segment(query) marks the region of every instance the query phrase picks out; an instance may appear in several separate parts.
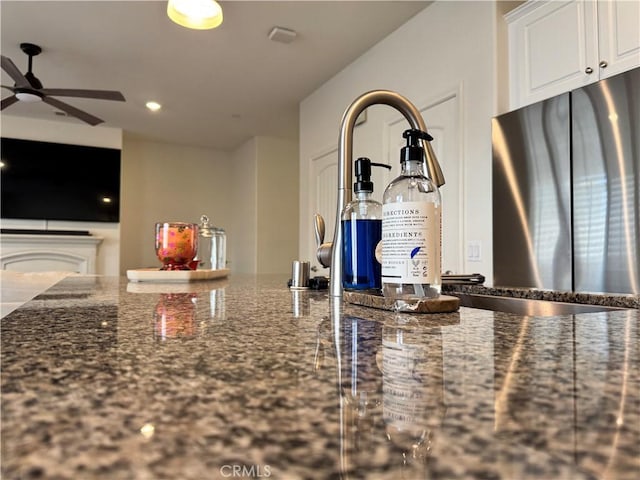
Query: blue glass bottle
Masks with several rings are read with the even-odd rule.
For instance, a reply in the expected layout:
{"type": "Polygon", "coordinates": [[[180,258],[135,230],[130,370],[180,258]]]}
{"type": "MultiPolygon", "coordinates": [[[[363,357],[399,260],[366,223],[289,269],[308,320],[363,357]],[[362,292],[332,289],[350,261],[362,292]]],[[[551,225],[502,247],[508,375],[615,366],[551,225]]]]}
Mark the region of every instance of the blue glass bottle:
{"type": "Polygon", "coordinates": [[[344,263],[343,288],[348,289],[381,289],[381,265],[375,258],[375,249],[381,238],[381,219],[343,220],[344,244],[344,263]]]}
{"type": "Polygon", "coordinates": [[[357,180],[354,184],[355,199],[346,206],[342,214],[343,234],[343,288],[355,290],[376,289],[381,289],[381,265],[375,257],[375,250],[381,239],[382,225],[382,204],[372,199],[373,184],[370,180],[372,165],[391,168],[387,165],[374,164],[366,157],[356,159],[355,166],[355,172],[357,180]]]}

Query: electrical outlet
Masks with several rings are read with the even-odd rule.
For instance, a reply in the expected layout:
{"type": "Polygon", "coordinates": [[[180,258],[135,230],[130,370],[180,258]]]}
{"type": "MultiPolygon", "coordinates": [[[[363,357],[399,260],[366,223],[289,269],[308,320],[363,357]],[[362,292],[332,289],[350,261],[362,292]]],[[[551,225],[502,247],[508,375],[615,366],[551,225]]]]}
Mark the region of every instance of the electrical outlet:
{"type": "Polygon", "coordinates": [[[472,240],[467,242],[467,260],[471,262],[478,262],[482,261],[482,241],[472,240]]]}

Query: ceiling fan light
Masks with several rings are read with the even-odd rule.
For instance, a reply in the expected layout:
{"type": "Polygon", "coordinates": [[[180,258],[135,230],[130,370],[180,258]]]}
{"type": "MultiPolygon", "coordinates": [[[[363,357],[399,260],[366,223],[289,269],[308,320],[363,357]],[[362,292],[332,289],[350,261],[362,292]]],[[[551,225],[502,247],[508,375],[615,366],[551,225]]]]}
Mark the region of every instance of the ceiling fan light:
{"type": "Polygon", "coordinates": [[[42,97],[34,93],[26,92],[18,92],[14,94],[18,100],[22,102],[31,103],[37,102],[42,100],[42,97]]]}
{"type": "Polygon", "coordinates": [[[222,8],[215,0],[168,0],[167,13],[170,19],[177,24],[187,28],[201,30],[217,28],[223,20],[222,8]]]}

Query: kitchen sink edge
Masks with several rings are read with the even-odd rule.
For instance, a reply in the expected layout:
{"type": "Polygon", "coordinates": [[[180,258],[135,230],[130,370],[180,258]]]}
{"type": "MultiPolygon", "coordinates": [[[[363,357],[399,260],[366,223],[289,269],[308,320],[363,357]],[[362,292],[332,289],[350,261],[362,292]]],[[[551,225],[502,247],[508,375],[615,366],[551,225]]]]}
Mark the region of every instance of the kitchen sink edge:
{"type": "Polygon", "coordinates": [[[515,308],[514,313],[522,313],[527,302],[536,301],[540,303],[531,303],[529,308],[538,311],[563,311],[569,313],[580,313],[601,311],[611,311],[617,309],[640,309],[640,296],[631,294],[613,294],[569,292],[523,288],[499,287],[488,287],[477,285],[443,285],[442,294],[460,297],[462,306],[470,306],[489,310],[504,311],[498,308],[509,308],[510,313],[515,308]],[[548,305],[544,308],[544,304],[559,304],[557,305],[548,305]]]}
{"type": "Polygon", "coordinates": [[[543,300],[476,294],[457,293],[451,295],[460,298],[460,306],[506,313],[510,313],[527,316],[548,316],[567,315],[587,313],[607,312],[621,310],[626,310],[629,308],[599,305],[572,303],[543,300]]]}

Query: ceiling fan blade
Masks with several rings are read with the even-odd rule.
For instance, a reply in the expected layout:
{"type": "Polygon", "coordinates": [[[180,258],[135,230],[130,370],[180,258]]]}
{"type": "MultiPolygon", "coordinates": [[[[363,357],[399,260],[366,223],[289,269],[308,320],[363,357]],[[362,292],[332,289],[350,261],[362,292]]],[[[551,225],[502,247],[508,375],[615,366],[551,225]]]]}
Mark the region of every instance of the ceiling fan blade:
{"type": "Polygon", "coordinates": [[[17,87],[25,87],[30,88],[31,86],[27,79],[20,71],[15,65],[11,59],[3,55],[1,57],[1,66],[4,71],[13,79],[17,87]]]}
{"type": "Polygon", "coordinates": [[[0,110],[2,110],[15,103],[19,101],[18,100],[17,98],[14,94],[13,96],[2,99],[1,103],[0,110]]]}
{"type": "Polygon", "coordinates": [[[124,96],[119,91],[96,90],[68,89],[54,89],[46,88],[39,91],[45,95],[84,98],[88,98],[106,100],[125,101],[124,96]]]}
{"type": "Polygon", "coordinates": [[[102,123],[104,121],[96,117],[74,107],[68,104],[55,99],[45,96],[43,98],[44,102],[57,108],[72,116],[73,116],[93,126],[102,123]]]}

